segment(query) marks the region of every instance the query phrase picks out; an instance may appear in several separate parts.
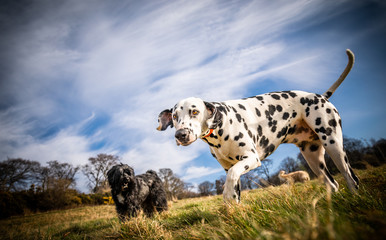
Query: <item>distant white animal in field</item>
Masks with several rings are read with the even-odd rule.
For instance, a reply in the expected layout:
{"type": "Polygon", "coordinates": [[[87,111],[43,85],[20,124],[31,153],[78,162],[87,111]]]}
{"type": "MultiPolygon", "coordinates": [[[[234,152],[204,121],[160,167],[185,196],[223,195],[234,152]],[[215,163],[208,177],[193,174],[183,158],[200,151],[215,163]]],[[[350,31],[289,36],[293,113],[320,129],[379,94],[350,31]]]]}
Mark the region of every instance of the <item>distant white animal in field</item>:
{"type": "Polygon", "coordinates": [[[283,171],[280,171],[278,176],[281,181],[289,183],[301,182],[303,183],[310,180],[309,174],[307,172],[303,171],[296,171],[291,173],[285,174],[285,171],[281,170],[283,171]]]}

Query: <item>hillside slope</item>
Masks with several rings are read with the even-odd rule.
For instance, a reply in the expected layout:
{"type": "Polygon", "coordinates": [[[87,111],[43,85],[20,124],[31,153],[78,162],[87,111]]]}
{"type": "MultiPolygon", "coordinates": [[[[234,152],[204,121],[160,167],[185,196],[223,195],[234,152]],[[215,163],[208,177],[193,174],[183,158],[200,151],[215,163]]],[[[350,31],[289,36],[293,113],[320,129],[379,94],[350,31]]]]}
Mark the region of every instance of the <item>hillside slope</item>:
{"type": "Polygon", "coordinates": [[[336,177],[341,187],[339,193],[329,194],[324,185],[315,180],[305,184],[285,185],[243,192],[241,204],[229,206],[223,203],[221,196],[216,196],[181,200],[176,203],[170,203],[170,210],[152,218],[146,218],[142,215],[122,224],[119,223],[113,206],[105,206],[87,207],[62,211],[58,211],[8,219],[0,221],[0,239],[151,239],[384,239],[386,235],[386,209],[385,205],[386,193],[386,166],[371,168],[357,172],[361,182],[359,194],[351,194],[340,176],[336,177]]]}

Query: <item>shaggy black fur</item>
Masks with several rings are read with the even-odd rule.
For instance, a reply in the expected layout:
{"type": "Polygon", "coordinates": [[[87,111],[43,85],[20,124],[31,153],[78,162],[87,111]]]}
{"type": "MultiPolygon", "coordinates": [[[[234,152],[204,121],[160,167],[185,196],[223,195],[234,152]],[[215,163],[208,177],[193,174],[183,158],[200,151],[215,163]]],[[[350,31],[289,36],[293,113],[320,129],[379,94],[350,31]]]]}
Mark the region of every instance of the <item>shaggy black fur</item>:
{"type": "Polygon", "coordinates": [[[149,170],[144,174],[135,176],[132,168],[125,164],[121,164],[112,167],[107,173],[109,185],[110,185],[113,199],[116,205],[116,209],[120,219],[124,220],[128,217],[135,217],[141,208],[146,215],[146,216],[151,217],[155,211],[161,212],[168,209],[166,194],[161,180],[154,170],[149,170]]]}

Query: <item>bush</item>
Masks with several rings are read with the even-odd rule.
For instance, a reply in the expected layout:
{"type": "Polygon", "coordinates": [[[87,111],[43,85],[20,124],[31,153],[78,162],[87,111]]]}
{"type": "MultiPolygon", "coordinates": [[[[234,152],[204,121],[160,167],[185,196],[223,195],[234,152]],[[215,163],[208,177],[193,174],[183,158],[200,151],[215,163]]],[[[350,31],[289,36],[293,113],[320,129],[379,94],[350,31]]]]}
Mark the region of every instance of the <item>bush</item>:
{"type": "Polygon", "coordinates": [[[26,207],[25,201],[24,200],[21,196],[21,194],[13,194],[9,192],[0,192],[0,219],[2,219],[15,215],[22,215],[24,214],[24,210],[26,207]]]}

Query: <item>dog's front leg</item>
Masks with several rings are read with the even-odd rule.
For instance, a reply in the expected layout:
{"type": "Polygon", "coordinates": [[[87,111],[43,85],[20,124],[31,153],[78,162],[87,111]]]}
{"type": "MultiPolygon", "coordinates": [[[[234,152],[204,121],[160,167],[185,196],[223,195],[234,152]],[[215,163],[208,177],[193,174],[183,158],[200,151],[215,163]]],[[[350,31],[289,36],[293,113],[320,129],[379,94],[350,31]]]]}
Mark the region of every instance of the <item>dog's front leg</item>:
{"type": "Polygon", "coordinates": [[[239,203],[240,199],[240,188],[241,190],[240,181],[240,175],[244,174],[257,167],[262,166],[258,156],[254,153],[251,152],[243,155],[243,159],[237,163],[228,170],[226,181],[224,187],[223,198],[225,202],[234,202],[239,203]]]}

